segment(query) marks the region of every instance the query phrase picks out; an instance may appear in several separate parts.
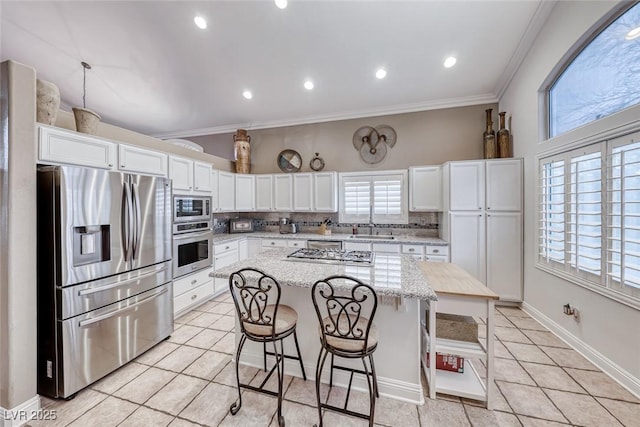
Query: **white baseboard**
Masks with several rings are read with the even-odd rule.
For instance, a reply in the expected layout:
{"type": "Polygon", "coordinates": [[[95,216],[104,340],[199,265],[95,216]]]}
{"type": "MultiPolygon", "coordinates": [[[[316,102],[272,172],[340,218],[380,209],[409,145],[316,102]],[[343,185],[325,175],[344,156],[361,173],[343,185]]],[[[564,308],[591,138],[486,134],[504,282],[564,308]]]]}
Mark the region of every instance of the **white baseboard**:
{"type": "MultiPolygon", "coordinates": [[[[409,403],[420,405],[424,404],[424,397],[419,375],[416,384],[379,376],[377,375],[379,395],[409,403]]],[[[262,355],[248,354],[242,354],[241,359],[243,364],[261,369],[264,367],[262,355]]],[[[285,359],[285,372],[296,377],[302,377],[298,360],[285,359]]],[[[338,370],[334,370],[333,384],[342,387],[347,387],[349,383],[349,373],[338,370]]],[[[354,375],[352,389],[368,393],[368,386],[364,375],[354,375]]],[[[315,363],[307,363],[304,364],[307,380],[315,381],[315,374],[316,368],[315,363]]],[[[322,383],[329,383],[329,368],[330,364],[328,355],[323,372],[322,379],[322,383]]],[[[273,357],[269,357],[268,364],[268,370],[273,364],[273,357]]]]}
{"type": "Polygon", "coordinates": [[[41,404],[40,397],[37,395],[20,405],[12,409],[5,409],[0,406],[0,427],[18,427],[23,425],[33,418],[37,417],[41,409],[41,404]]]}
{"type": "Polygon", "coordinates": [[[529,314],[583,356],[609,376],[640,399],[640,379],[635,377],[608,358],[563,328],[541,312],[529,304],[525,302],[522,305],[522,309],[529,314]]]}

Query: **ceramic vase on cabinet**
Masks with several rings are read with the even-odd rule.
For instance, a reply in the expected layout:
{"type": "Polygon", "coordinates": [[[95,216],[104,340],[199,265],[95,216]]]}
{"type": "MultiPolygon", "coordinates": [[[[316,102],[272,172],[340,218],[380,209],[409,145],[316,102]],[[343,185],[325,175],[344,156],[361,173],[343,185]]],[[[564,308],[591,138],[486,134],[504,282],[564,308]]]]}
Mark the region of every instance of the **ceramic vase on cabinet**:
{"type": "Polygon", "coordinates": [[[56,120],[60,103],[60,93],[58,87],[54,84],[50,82],[38,79],[36,81],[36,99],[37,111],[36,118],[37,122],[50,125],[55,125],[56,120]]]}
{"type": "Polygon", "coordinates": [[[499,126],[500,128],[497,134],[498,157],[503,158],[507,158],[512,156],[511,151],[510,132],[506,129],[505,124],[505,118],[506,112],[499,112],[499,126]]]}
{"type": "Polygon", "coordinates": [[[234,143],[234,156],[236,160],[236,173],[250,173],[250,145],[251,137],[247,135],[247,131],[243,129],[238,129],[236,133],[233,137],[234,143]]]}
{"type": "Polygon", "coordinates": [[[497,148],[495,131],[493,130],[492,113],[492,109],[486,109],[486,129],[483,136],[484,159],[492,159],[498,157],[498,152],[497,148]]]}
{"type": "Polygon", "coordinates": [[[93,111],[85,108],[75,107],[72,110],[74,114],[76,126],[76,130],[82,133],[94,135],[97,134],[97,129],[101,118],[98,114],[93,111]]]}

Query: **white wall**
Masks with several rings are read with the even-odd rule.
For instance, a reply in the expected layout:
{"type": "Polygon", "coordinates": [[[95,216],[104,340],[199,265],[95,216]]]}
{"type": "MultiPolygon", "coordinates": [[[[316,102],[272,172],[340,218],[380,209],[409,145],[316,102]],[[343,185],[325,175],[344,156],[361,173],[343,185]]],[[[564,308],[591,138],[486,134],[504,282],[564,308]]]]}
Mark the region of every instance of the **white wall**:
{"type": "Polygon", "coordinates": [[[537,154],[589,134],[595,134],[606,128],[614,128],[638,120],[640,108],[618,114],[579,129],[552,142],[542,142],[540,134],[541,113],[539,91],[548,76],[571,48],[592,26],[597,25],[619,4],[615,2],[582,2],[558,2],[529,53],[499,102],[500,110],[511,113],[515,156],[525,158],[525,268],[524,277],[525,307],[529,306],[548,322],[557,324],[560,333],[569,339],[594,360],[603,355],[599,365],[638,393],[640,388],[640,311],[602,296],[590,290],[561,279],[536,268],[537,204],[536,180],[537,154]],[[562,313],[562,305],[570,302],[578,308],[581,314],[579,322],[562,313]]]}

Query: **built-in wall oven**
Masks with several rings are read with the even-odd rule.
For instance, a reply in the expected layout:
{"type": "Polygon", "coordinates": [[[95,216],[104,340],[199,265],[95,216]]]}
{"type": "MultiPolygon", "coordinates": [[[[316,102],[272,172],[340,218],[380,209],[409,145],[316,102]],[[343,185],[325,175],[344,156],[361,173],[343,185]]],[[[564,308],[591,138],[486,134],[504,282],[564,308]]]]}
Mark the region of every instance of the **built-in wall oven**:
{"type": "Polygon", "coordinates": [[[211,225],[211,198],[204,196],[190,196],[174,195],[173,200],[173,277],[176,278],[211,266],[213,260],[212,249],[213,233],[211,225]]]}

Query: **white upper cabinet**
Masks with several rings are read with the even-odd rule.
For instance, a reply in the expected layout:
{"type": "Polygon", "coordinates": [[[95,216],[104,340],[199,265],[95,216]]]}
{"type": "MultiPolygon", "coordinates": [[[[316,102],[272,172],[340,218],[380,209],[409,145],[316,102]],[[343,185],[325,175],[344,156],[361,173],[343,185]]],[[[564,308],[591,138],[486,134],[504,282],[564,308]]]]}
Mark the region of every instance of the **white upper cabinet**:
{"type": "Polygon", "coordinates": [[[312,195],[313,191],[313,174],[309,173],[300,173],[293,175],[293,211],[303,211],[308,212],[313,210],[313,199],[312,195]]]}
{"type": "Polygon", "coordinates": [[[210,164],[201,162],[193,161],[194,187],[194,191],[199,192],[204,192],[208,193],[212,191],[213,187],[212,176],[212,168],[210,164]]]}
{"type": "Polygon", "coordinates": [[[289,212],[293,210],[293,179],[292,175],[284,174],[277,174],[273,176],[274,181],[273,192],[273,207],[275,211],[289,212]]]}
{"type": "Polygon", "coordinates": [[[174,156],[169,156],[169,178],[171,178],[174,192],[178,191],[179,192],[183,191],[190,192],[193,188],[193,161],[188,159],[174,156]]]}
{"type": "Polygon", "coordinates": [[[462,211],[483,210],[485,197],[485,182],[484,177],[485,161],[469,161],[467,162],[453,162],[449,164],[449,188],[448,195],[450,203],[449,210],[462,211]]]}
{"type": "Polygon", "coordinates": [[[420,167],[411,167],[409,170],[409,203],[410,211],[442,211],[442,191],[441,166],[422,166],[420,167]]]}
{"type": "Polygon", "coordinates": [[[212,168],[210,164],[199,162],[184,158],[175,156],[169,156],[169,176],[173,181],[173,190],[180,192],[189,192],[210,193],[213,189],[211,172],[212,168]]]}
{"type": "Polygon", "coordinates": [[[119,170],[136,173],[155,175],[164,177],[168,177],[168,156],[164,153],[159,152],[123,144],[119,144],[119,161],[118,166],[119,170]]]}
{"type": "Polygon", "coordinates": [[[39,140],[38,161],[44,163],[69,164],[106,169],[114,169],[116,164],[117,148],[117,144],[103,139],[58,128],[41,125],[38,125],[39,140]]]}
{"type": "Polygon", "coordinates": [[[218,171],[217,208],[219,212],[231,212],[235,211],[235,197],[236,193],[235,188],[235,174],[230,172],[218,171]]]}
{"type": "Polygon", "coordinates": [[[320,172],[314,174],[313,209],[316,212],[337,212],[338,208],[338,197],[337,172],[320,172]]]}
{"type": "Polygon", "coordinates": [[[243,174],[235,174],[235,210],[241,212],[255,211],[255,175],[243,174]]]}
{"type": "Polygon", "coordinates": [[[256,203],[255,207],[257,211],[264,212],[273,210],[273,175],[256,175],[255,178],[256,203]]]}
{"type": "Polygon", "coordinates": [[[493,211],[520,211],[522,207],[523,169],[521,159],[512,159],[506,160],[502,159],[500,160],[492,160],[486,162],[486,209],[493,211]]]}

